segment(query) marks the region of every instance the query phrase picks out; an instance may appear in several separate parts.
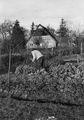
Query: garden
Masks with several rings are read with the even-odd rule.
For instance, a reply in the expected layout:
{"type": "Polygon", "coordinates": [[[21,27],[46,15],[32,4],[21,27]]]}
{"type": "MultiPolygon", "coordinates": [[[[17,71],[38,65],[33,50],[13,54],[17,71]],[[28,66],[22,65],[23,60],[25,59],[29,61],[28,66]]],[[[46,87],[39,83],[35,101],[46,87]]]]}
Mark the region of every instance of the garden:
{"type": "Polygon", "coordinates": [[[50,58],[52,59],[47,59],[46,64],[46,71],[45,69],[37,70],[36,66],[27,64],[20,64],[17,68],[14,73],[10,73],[10,78],[8,82],[8,73],[0,75],[0,119],[3,120],[83,120],[84,118],[84,69],[84,63],[82,62],[78,64],[70,63],[66,62],[66,63],[62,60],[58,60],[54,57],[50,58]]]}

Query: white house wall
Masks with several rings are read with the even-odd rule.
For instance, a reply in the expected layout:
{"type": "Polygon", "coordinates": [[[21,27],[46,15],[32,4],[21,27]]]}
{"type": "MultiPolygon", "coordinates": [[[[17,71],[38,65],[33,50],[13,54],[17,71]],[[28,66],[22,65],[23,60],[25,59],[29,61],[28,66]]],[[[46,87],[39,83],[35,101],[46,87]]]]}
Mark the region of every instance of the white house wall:
{"type": "MultiPolygon", "coordinates": [[[[49,35],[45,35],[47,36],[41,36],[42,38],[42,40],[40,44],[40,47],[47,48],[57,47],[56,46],[56,41],[49,35]],[[43,41],[43,42],[42,43],[42,41],[43,41]]],[[[35,36],[34,35],[30,40],[31,41],[28,41],[26,46],[28,47],[26,48],[36,48],[38,46],[34,44],[34,40],[35,36]]],[[[36,36],[36,37],[40,37],[38,36],[36,36]]]]}
{"type": "Polygon", "coordinates": [[[54,47],[56,47],[56,41],[49,35],[45,36],[42,36],[42,38],[45,44],[47,44],[48,49],[49,48],[54,47]]]}
{"type": "Polygon", "coordinates": [[[26,45],[27,49],[32,48],[36,48],[38,46],[34,44],[33,40],[32,38],[29,42],[28,41],[26,45]]]}

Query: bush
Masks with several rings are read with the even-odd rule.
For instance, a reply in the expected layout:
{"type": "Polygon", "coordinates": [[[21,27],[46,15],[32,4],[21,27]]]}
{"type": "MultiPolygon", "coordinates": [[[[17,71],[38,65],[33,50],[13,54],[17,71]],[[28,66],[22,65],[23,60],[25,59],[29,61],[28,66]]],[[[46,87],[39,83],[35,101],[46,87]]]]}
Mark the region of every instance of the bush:
{"type": "Polygon", "coordinates": [[[79,64],[81,65],[76,66],[71,63],[67,63],[63,65],[63,64],[56,65],[52,64],[49,67],[49,69],[47,73],[44,69],[39,71],[38,71],[32,66],[25,65],[23,66],[18,67],[17,71],[18,71],[19,71],[19,75],[16,71],[16,75],[14,79],[15,83],[12,84],[12,86],[11,90],[13,94],[13,95],[26,99],[41,99],[51,101],[60,102],[58,101],[65,102],[72,104],[80,104],[80,105],[84,104],[84,63],[79,64]],[[21,70],[23,71],[20,71],[21,70]]]}
{"type": "MultiPolygon", "coordinates": [[[[24,56],[22,56],[12,55],[11,60],[11,71],[13,71],[14,73],[15,68],[19,65],[23,63],[25,59],[24,56]]],[[[7,73],[8,70],[9,62],[9,55],[5,55],[1,57],[2,65],[2,67],[5,73],[5,69],[7,73]]]]}
{"type": "MultiPolygon", "coordinates": [[[[65,65],[51,66],[49,68],[49,73],[44,70],[42,71],[32,72],[32,74],[26,74],[23,73],[18,76],[16,76],[16,80],[18,84],[17,90],[18,96],[23,97],[23,99],[25,94],[26,99],[30,98],[31,99],[43,99],[53,101],[51,100],[65,102],[72,104],[84,104],[83,100],[84,98],[84,71],[80,72],[80,69],[77,67],[76,67],[70,63],[66,63],[65,65]],[[19,91],[20,89],[20,94],[18,93],[18,89],[19,91]],[[20,87],[23,86],[23,89],[20,87]],[[21,83],[23,84],[25,85],[21,85],[21,83]]],[[[14,95],[16,94],[14,90],[14,95]]]]}
{"type": "Polygon", "coordinates": [[[34,73],[38,70],[34,67],[29,65],[26,65],[22,64],[24,65],[20,65],[16,68],[15,72],[16,76],[21,75],[19,74],[27,75],[33,73],[34,73]]]}

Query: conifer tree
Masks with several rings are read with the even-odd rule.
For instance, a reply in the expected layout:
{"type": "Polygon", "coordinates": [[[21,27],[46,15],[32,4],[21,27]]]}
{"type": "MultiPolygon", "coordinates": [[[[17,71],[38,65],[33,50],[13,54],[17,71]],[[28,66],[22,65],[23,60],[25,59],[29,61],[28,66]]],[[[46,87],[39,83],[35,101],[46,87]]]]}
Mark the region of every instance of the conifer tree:
{"type": "Polygon", "coordinates": [[[18,20],[16,20],[13,28],[12,39],[12,49],[15,51],[23,49],[25,49],[25,44],[26,44],[24,31],[23,27],[21,27],[18,20]]]}

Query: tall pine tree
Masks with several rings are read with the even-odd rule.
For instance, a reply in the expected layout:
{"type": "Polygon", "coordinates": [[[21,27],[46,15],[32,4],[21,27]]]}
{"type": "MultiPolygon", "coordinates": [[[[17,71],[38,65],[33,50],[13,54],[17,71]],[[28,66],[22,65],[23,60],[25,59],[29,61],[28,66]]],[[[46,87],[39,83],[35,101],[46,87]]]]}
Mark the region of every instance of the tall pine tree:
{"type": "Polygon", "coordinates": [[[61,22],[60,27],[57,33],[58,33],[60,40],[61,41],[59,41],[61,45],[66,46],[64,45],[68,45],[69,39],[69,30],[66,24],[66,21],[63,19],[61,19],[61,22]]]}
{"type": "Polygon", "coordinates": [[[61,37],[67,37],[68,33],[68,29],[66,25],[66,21],[63,19],[61,19],[60,30],[59,28],[59,33],[61,37]]]}
{"type": "Polygon", "coordinates": [[[25,39],[24,29],[21,27],[18,20],[16,20],[13,28],[12,39],[12,47],[13,51],[19,51],[23,49],[25,49],[26,42],[25,39]]]}
{"type": "Polygon", "coordinates": [[[33,21],[31,27],[31,36],[33,34],[35,29],[35,25],[33,21]]]}

